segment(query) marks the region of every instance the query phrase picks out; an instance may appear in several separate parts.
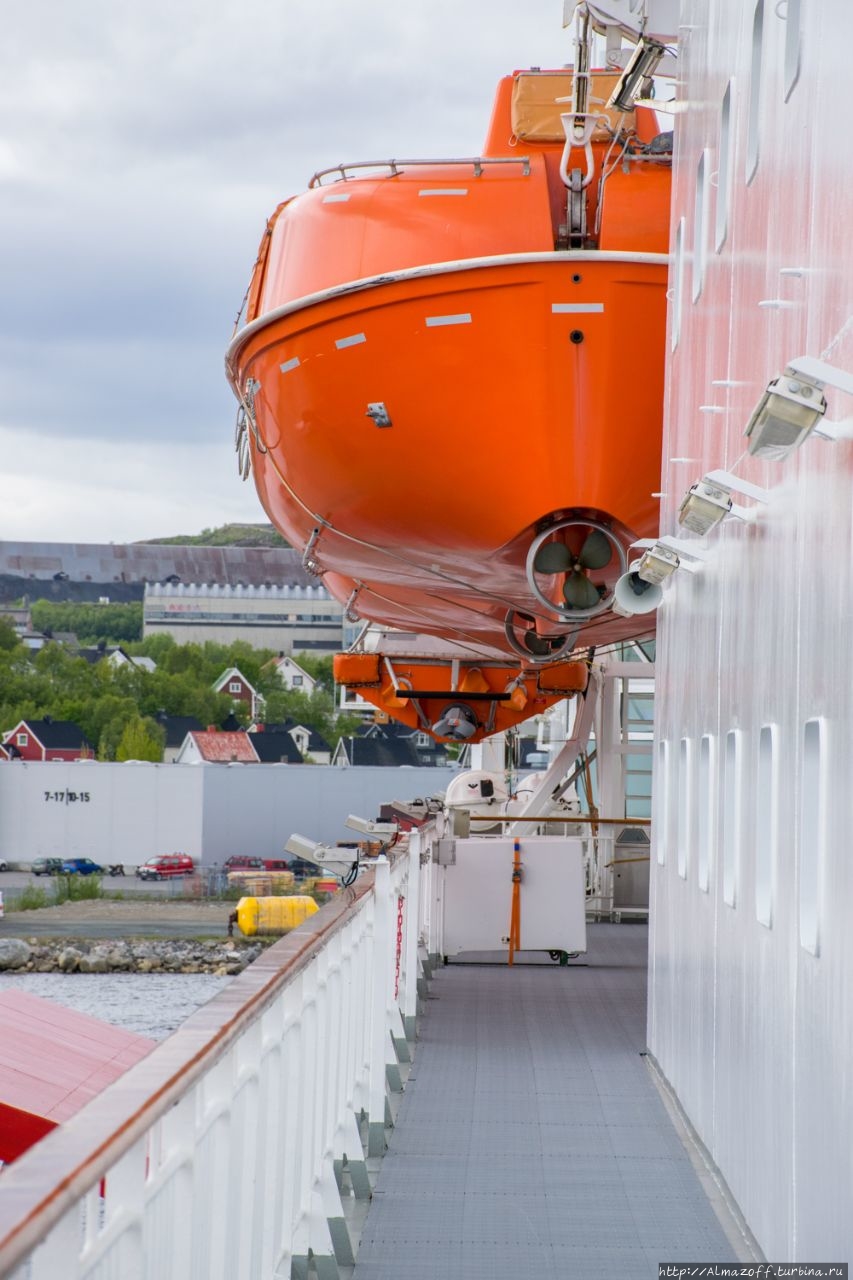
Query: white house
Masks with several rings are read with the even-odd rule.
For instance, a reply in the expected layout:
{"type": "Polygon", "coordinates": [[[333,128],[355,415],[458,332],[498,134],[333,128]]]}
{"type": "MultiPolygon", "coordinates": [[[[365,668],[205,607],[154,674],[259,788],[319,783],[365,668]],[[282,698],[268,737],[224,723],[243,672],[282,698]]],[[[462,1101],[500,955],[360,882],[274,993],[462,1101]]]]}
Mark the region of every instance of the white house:
{"type": "Polygon", "coordinates": [[[288,691],[297,690],[311,695],[316,687],[317,681],[294,660],[290,655],[280,654],[268,666],[274,668],[282,684],[288,691]]]}
{"type": "Polygon", "coordinates": [[[330,745],[322,735],[309,727],[298,724],[288,729],[290,735],[304,760],[310,758],[314,764],[326,765],[330,764],[332,755],[330,745]]]}

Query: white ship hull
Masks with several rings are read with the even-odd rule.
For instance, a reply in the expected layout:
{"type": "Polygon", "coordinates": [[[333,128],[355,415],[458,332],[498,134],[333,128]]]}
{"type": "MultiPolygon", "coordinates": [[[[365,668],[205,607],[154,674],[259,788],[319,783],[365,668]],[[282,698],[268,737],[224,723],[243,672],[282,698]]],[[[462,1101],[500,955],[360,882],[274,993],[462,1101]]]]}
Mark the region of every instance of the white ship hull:
{"type": "MultiPolygon", "coordinates": [[[[728,520],[700,543],[711,551],[698,573],[676,572],[659,611],[657,668],[656,847],[652,869],[649,1044],[769,1259],[847,1259],[852,1256],[853,1008],[847,994],[853,967],[850,761],[853,757],[853,686],[849,670],[853,447],[811,437],[783,462],[745,458],[744,426],[767,384],[795,357],[809,354],[853,372],[853,250],[850,237],[853,154],[847,136],[847,53],[853,40],[853,10],[843,3],[717,3],[681,7],[678,96],[688,107],[676,119],[672,289],[661,531],[689,538],[676,524],[679,503],[693,481],[720,467],[771,491],[751,522],[728,520]]],[[[849,416],[853,400],[827,389],[828,419],[849,416]]]]}

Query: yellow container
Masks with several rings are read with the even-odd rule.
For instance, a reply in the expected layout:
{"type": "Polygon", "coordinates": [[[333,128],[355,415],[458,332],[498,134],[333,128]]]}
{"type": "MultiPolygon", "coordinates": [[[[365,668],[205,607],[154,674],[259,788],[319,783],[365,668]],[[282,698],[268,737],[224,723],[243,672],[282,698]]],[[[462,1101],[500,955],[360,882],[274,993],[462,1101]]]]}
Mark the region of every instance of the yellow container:
{"type": "Polygon", "coordinates": [[[269,873],[269,877],[272,889],[275,892],[290,888],[294,885],[295,879],[294,872],[287,870],[281,871],[273,871],[269,873]]]}
{"type": "Polygon", "coordinates": [[[319,909],[313,898],[303,895],[269,897],[243,897],[237,904],[237,924],[244,936],[285,933],[301,924],[319,909]]]}

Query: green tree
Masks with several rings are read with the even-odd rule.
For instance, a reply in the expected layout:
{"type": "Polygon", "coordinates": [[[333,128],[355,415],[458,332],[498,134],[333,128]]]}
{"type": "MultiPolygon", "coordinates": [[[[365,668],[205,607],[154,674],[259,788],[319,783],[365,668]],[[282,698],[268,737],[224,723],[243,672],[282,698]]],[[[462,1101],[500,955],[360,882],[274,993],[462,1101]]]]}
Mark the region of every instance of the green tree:
{"type": "Polygon", "coordinates": [[[58,632],[73,632],[81,642],[96,643],[101,640],[111,643],[139,640],[142,636],[143,608],[142,602],[118,603],[104,605],[93,603],[56,602],[45,600],[34,601],[30,609],[35,629],[52,634],[58,632]]]}
{"type": "Polygon", "coordinates": [[[11,619],[6,617],[0,617],[0,651],[7,653],[11,653],[18,647],[20,642],[11,619]]]}
{"type": "Polygon", "coordinates": [[[126,724],[117,747],[115,757],[117,761],[136,760],[161,762],[163,758],[164,736],[162,728],[149,718],[135,717],[126,724]]]}

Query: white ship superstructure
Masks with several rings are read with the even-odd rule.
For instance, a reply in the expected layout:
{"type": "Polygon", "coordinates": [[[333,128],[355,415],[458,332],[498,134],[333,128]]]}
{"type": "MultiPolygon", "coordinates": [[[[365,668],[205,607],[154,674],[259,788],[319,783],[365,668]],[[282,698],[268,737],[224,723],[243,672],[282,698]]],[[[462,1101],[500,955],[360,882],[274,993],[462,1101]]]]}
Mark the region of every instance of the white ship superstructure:
{"type": "MultiPolygon", "coordinates": [[[[652,862],[649,1045],[768,1258],[805,1260],[853,1255],[850,1207],[853,1166],[853,1009],[847,994],[853,968],[850,768],[853,757],[853,688],[849,674],[853,446],[816,436],[853,412],[853,399],[826,383],[827,412],[798,447],[778,461],[749,456],[744,430],[769,384],[801,357],[829,363],[824,377],[843,384],[853,370],[853,156],[847,120],[853,9],[827,0],[721,0],[683,6],[679,30],[674,201],[662,530],[709,554],[699,563],[683,556],[658,612],[655,854],[652,862]],[[677,525],[678,508],[691,485],[718,470],[766,490],[766,502],[731,491],[744,519],[729,517],[702,537],[677,525]]],[[[822,393],[795,374],[782,383],[804,387],[813,405],[822,393]]]]}

